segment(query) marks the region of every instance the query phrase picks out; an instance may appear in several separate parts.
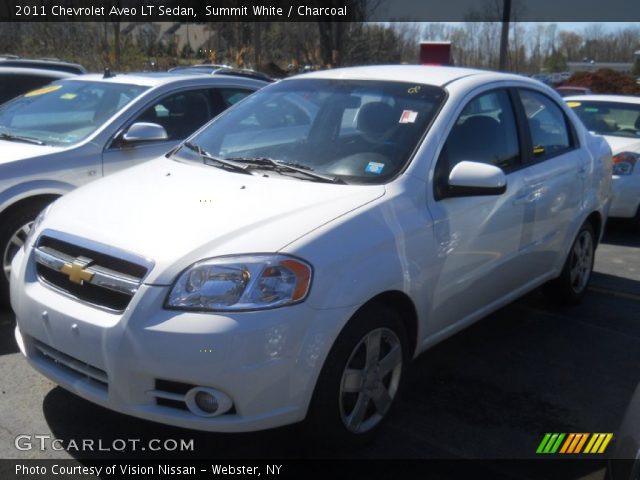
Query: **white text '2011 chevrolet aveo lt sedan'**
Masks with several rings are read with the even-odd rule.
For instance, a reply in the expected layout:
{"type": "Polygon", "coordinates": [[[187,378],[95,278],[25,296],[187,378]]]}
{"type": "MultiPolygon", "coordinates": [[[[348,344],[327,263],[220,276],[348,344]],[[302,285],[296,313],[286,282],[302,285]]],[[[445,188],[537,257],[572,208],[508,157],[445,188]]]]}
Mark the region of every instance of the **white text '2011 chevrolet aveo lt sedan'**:
{"type": "Polygon", "coordinates": [[[342,69],[313,73],[280,81],[237,104],[164,157],[105,178],[63,197],[42,213],[12,265],[11,300],[17,319],[16,339],[33,367],[60,385],[93,402],[129,415],[189,428],[223,432],[250,431],[303,421],[333,439],[364,440],[377,430],[399,394],[410,360],[428,347],[540,285],[558,298],[576,302],[585,292],[609,205],[612,154],[604,140],[587,132],[572,111],[546,86],[519,76],[446,67],[390,66],[342,69]]]}

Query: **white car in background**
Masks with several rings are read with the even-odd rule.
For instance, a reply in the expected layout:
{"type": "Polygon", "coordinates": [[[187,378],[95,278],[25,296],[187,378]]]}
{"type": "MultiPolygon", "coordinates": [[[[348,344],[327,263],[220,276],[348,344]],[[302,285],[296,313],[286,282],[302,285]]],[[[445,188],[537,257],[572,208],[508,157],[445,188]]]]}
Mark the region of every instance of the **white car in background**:
{"type": "Polygon", "coordinates": [[[613,198],[609,216],[633,220],[635,229],[640,233],[640,97],[634,96],[609,95],[567,96],[565,100],[589,130],[604,137],[611,147],[613,155],[613,198]]]}
{"type": "Polygon", "coordinates": [[[0,304],[8,304],[10,267],[12,258],[22,245],[37,214],[59,196],[100,177],[157,157],[168,151],[226,108],[268,83],[263,81],[232,76],[188,75],[165,73],[81,75],[58,81],[32,91],[0,106],[0,255],[3,271],[0,275],[0,304]]]}
{"type": "Polygon", "coordinates": [[[611,180],[611,152],[603,138],[591,135],[549,87],[521,76],[447,67],[383,66],[329,70],[289,78],[264,88],[219,116],[169,155],[97,181],[58,200],[39,216],[23,249],[15,257],[11,274],[11,301],[17,317],[16,340],[30,365],[63,387],[91,401],[123,413],[181,427],[220,432],[252,431],[306,420],[314,435],[341,441],[363,441],[377,430],[397,398],[411,360],[429,347],[537,287],[547,283],[550,295],[574,303],[584,295],[591,275],[595,250],[606,222],[611,180]]]}

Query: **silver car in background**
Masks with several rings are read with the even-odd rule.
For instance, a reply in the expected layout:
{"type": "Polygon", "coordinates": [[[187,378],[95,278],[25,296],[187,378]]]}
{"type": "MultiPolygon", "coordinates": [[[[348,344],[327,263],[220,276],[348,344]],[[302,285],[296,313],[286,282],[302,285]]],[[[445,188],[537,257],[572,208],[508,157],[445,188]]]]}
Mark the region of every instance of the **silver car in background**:
{"type": "Polygon", "coordinates": [[[204,124],[230,106],[268,83],[260,80],[232,76],[184,75],[177,73],[147,73],[114,75],[107,73],[103,75],[82,75],[58,81],[29,92],[0,106],[0,255],[4,272],[0,276],[0,304],[8,305],[8,283],[12,258],[24,243],[34,219],[43,208],[58,197],[83,184],[130,166],[155,158],[167,152],[204,124]]]}

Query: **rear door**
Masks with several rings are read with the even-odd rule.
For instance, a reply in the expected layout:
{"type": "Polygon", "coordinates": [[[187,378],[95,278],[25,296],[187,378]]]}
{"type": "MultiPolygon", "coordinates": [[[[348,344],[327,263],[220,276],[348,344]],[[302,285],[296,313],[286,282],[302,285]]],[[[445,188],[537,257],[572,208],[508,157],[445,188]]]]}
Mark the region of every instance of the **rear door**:
{"type": "Polygon", "coordinates": [[[539,91],[527,89],[517,89],[517,97],[520,101],[517,107],[524,118],[524,124],[527,134],[525,157],[527,165],[523,188],[515,200],[524,207],[526,219],[520,249],[524,256],[529,259],[527,265],[535,276],[543,275],[552,269],[565,242],[568,231],[580,206],[583,195],[587,159],[584,152],[580,148],[575,134],[562,108],[550,97],[539,91]]]}

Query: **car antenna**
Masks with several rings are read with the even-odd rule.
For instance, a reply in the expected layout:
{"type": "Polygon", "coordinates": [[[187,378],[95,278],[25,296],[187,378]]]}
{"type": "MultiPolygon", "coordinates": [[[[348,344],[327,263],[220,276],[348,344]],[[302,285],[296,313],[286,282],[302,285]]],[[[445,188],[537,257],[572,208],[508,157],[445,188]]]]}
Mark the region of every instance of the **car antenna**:
{"type": "Polygon", "coordinates": [[[115,76],[116,75],[112,73],[108,67],[105,67],[103,77],[104,79],[111,78],[115,76]]]}

